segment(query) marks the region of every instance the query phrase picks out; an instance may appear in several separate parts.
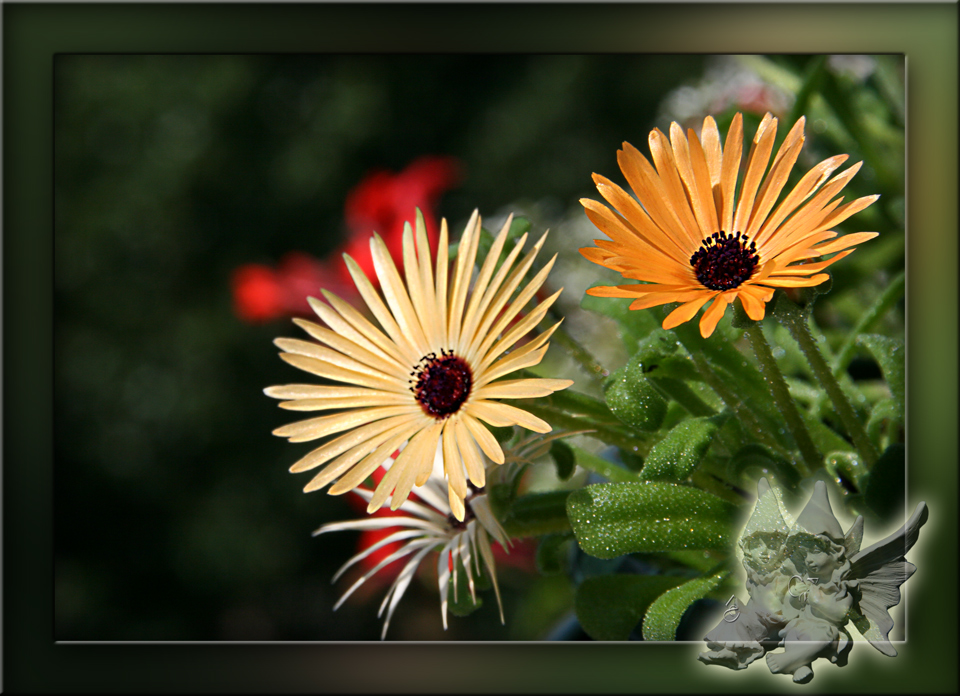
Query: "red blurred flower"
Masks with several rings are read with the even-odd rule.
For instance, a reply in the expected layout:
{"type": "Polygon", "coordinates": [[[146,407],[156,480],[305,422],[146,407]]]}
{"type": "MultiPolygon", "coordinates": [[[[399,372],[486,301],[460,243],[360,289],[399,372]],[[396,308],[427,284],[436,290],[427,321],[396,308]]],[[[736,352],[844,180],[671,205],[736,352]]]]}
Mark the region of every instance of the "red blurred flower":
{"type": "MultiPolygon", "coordinates": [[[[422,211],[430,243],[434,244],[438,233],[435,208],[442,194],[457,185],[461,177],[461,166],[455,158],[440,156],[424,156],[414,161],[398,174],[380,170],[370,173],[348,193],[345,206],[345,219],[351,234],[341,250],[351,256],[371,279],[375,278],[369,243],[370,234],[375,231],[384,239],[387,247],[398,266],[402,265],[402,235],[404,222],[413,222],[416,207],[422,211]]],[[[345,280],[350,280],[344,263],[340,262],[339,267],[345,280]]]]}
{"type": "Polygon", "coordinates": [[[349,301],[356,290],[342,258],[343,253],[350,253],[375,285],[378,277],[374,273],[369,241],[374,230],[381,235],[397,266],[402,268],[402,234],[404,222],[413,222],[416,208],[422,210],[431,244],[436,242],[437,226],[434,209],[441,195],[460,181],[460,163],[452,157],[424,156],[414,161],[398,174],[378,170],[369,174],[348,193],[345,205],[345,218],[348,229],[347,239],[335,252],[320,260],[301,252],[292,252],[283,257],[276,268],[260,264],[246,264],[234,270],[231,281],[235,312],[243,321],[260,323],[287,316],[310,316],[312,312],[307,301],[307,296],[318,296],[322,287],[349,301]]]}
{"type": "Polygon", "coordinates": [[[342,297],[349,298],[355,291],[352,283],[344,284],[330,261],[317,259],[301,252],[291,252],[284,256],[275,269],[261,264],[245,264],[235,269],[230,277],[235,311],[240,318],[250,323],[261,323],[288,316],[308,316],[313,313],[307,300],[307,296],[319,296],[321,287],[327,289],[342,297]]]}

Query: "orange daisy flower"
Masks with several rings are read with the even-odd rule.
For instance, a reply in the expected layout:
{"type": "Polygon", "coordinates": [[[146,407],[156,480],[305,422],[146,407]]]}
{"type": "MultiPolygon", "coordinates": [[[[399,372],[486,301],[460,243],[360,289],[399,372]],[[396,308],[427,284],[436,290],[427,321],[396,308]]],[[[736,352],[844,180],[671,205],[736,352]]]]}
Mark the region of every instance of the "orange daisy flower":
{"type": "Polygon", "coordinates": [[[601,175],[593,174],[598,190],[613,209],[593,200],[581,199],[589,219],[612,240],[595,240],[596,247],[579,249],[585,258],[643,283],[588,289],[593,296],[634,298],[629,308],[637,310],[674,302],[682,303],[662,322],[665,330],[690,320],[711,300],[699,323],[702,337],[710,337],[726,307],[738,298],[750,319],[761,320],[776,288],[816,286],[830,277],[822,269],[853,252],[853,246],[877,236],[871,231],[838,236],[832,228],[874,202],[879,196],[868,196],[843,204],[838,194],[860,168],[861,162],[830,178],[848,155],[829,157],[806,173],[792,190],[776,205],[803,145],[804,117],[791,128],[767,172],[777,129],[777,119],[766,113],[754,137],[737,192],[737,181],[741,168],[743,129],[741,113],[734,118],[723,146],[713,117],[705,118],[700,139],[691,128],[685,136],[679,124],[672,122],[669,139],[657,128],[648,137],[654,165],[628,142],[618,153],[618,163],[637,199],[601,175]]]}

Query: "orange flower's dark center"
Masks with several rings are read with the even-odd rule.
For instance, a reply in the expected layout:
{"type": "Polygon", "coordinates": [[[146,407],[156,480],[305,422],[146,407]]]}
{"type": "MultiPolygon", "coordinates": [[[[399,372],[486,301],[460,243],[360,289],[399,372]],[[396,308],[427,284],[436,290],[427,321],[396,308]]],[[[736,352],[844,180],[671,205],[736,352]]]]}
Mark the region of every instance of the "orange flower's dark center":
{"type": "Polygon", "coordinates": [[[709,289],[722,291],[735,288],[750,279],[759,263],[759,256],[756,252],[756,242],[748,242],[747,236],[740,233],[729,235],[725,231],[720,231],[705,239],[698,250],[691,256],[690,262],[699,282],[709,289]]]}
{"type": "Polygon", "coordinates": [[[441,354],[431,353],[423,357],[411,374],[411,390],[425,412],[439,420],[457,412],[470,395],[472,383],[472,373],[467,363],[451,351],[441,349],[441,354]]]}

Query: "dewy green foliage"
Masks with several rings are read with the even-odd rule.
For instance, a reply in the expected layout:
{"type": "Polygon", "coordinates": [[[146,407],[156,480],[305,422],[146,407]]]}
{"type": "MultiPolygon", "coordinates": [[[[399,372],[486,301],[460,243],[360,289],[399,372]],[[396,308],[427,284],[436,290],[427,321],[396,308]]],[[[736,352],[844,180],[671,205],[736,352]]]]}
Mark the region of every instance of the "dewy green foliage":
{"type": "Polygon", "coordinates": [[[898,415],[902,418],[904,413],[905,395],[905,374],[904,341],[874,334],[863,334],[857,338],[857,343],[871,352],[879,364],[899,411],[898,415]]]}
{"type": "Polygon", "coordinates": [[[608,641],[627,640],[633,630],[641,620],[651,604],[665,592],[684,582],[683,576],[647,576],[623,574],[589,577],[576,589],[575,608],[578,620],[586,633],[595,640],[608,641]]]}
{"type": "Polygon", "coordinates": [[[693,602],[704,597],[711,591],[717,587],[728,573],[724,572],[706,577],[697,578],[664,593],[650,606],[644,617],[642,630],[644,639],[650,641],[671,641],[675,639],[676,630],[684,613],[693,602]]]}
{"type": "Polygon", "coordinates": [[[556,440],[550,444],[550,454],[556,465],[557,474],[559,479],[563,481],[568,480],[574,472],[576,465],[575,458],[570,446],[566,443],[560,440],[556,440]]]}
{"type": "Polygon", "coordinates": [[[495,484],[488,487],[491,505],[500,523],[509,536],[514,538],[568,532],[570,527],[565,510],[568,491],[552,491],[515,497],[510,484],[495,484]]]}
{"type": "Polygon", "coordinates": [[[607,404],[612,412],[625,424],[643,431],[657,430],[663,422],[667,408],[666,402],[657,390],[645,377],[643,362],[633,360],[611,376],[605,394],[607,404]]]}
{"type": "Polygon", "coordinates": [[[711,444],[719,426],[726,419],[725,415],[702,418],[694,418],[683,421],[673,428],[650,452],[645,462],[641,475],[647,480],[659,480],[682,481],[688,478],[703,458],[711,444]]]}
{"type": "Polygon", "coordinates": [[[573,531],[581,548],[588,554],[607,559],[633,552],[656,552],[692,549],[721,549],[730,547],[734,536],[732,525],[736,515],[736,507],[719,498],[699,489],[670,483],[638,482],[639,483],[595,484],[573,492],[567,499],[567,511],[573,531]]]}

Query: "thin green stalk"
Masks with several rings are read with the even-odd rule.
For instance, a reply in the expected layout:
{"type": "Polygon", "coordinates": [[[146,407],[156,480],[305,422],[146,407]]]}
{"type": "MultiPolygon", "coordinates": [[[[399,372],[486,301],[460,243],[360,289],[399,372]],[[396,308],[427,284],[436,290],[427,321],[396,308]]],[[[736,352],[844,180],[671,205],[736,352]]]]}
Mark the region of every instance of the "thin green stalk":
{"type": "Polygon", "coordinates": [[[647,378],[650,383],[669,398],[675,400],[695,417],[716,415],[716,410],[705,402],[683,381],[675,378],[667,377],[647,378]]]}
{"type": "Polygon", "coordinates": [[[576,360],[593,379],[599,383],[611,373],[601,364],[577,341],[565,331],[564,327],[559,325],[551,338],[555,342],[566,350],[574,360],[576,360]]]}
{"type": "Polygon", "coordinates": [[[849,335],[832,362],[831,368],[834,375],[838,377],[848,366],[855,352],[857,337],[861,334],[870,331],[879,319],[903,296],[905,285],[905,272],[900,272],[890,283],[874,304],[861,318],[849,335]]]}
{"type": "MultiPolygon", "coordinates": [[[[815,376],[829,396],[839,417],[867,467],[872,466],[879,456],[830,367],[820,351],[807,323],[806,315],[798,308],[794,307],[778,307],[774,315],[788,330],[800,346],[815,376]]],[[[786,298],[780,297],[778,303],[783,305],[786,298]]]]}
{"type": "Polygon", "coordinates": [[[814,444],[808,431],[790,394],[784,378],[775,360],[769,345],[762,331],[761,324],[757,321],[743,331],[750,342],[758,361],[760,369],[770,388],[772,395],[792,434],[808,470],[804,475],[808,475],[822,466],[823,457],[814,444]]]}
{"type": "Polygon", "coordinates": [[[570,448],[574,455],[576,464],[583,468],[596,473],[606,478],[612,482],[634,482],[642,480],[636,472],[632,471],[621,465],[615,464],[575,446],[570,444],[570,448]]]}
{"type": "Polygon", "coordinates": [[[617,447],[626,452],[633,454],[645,455],[649,449],[649,443],[606,425],[588,418],[579,418],[572,416],[567,413],[544,406],[536,400],[517,401],[517,406],[545,420],[554,427],[566,430],[593,430],[590,436],[617,447]]]}
{"type": "MultiPolygon", "coordinates": [[[[745,432],[749,432],[769,448],[791,460],[794,459],[767,431],[753,412],[725,382],[719,378],[708,362],[696,352],[691,352],[691,356],[698,371],[705,382],[711,387],[724,403],[734,413],[741,424],[745,432]]],[[[802,461],[796,461],[798,468],[803,466],[802,461]]]]}

